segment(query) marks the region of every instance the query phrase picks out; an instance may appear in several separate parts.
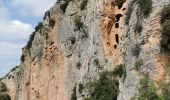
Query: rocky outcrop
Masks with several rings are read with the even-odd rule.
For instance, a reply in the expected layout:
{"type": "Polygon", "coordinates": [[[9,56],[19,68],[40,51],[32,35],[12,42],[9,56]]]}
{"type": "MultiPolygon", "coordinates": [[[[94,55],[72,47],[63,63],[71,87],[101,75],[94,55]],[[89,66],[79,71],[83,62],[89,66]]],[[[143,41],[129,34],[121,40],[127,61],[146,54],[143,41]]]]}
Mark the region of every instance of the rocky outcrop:
{"type": "Polygon", "coordinates": [[[129,0],[77,0],[58,0],[56,4],[48,11],[45,14],[43,22],[39,23],[35,29],[35,32],[31,35],[27,45],[23,49],[23,53],[21,57],[21,66],[15,71],[9,74],[3,81],[6,85],[9,91],[9,94],[12,100],[70,100],[73,96],[77,98],[77,100],[83,100],[87,97],[89,97],[89,93],[88,89],[81,89],[84,87],[91,81],[99,79],[99,74],[105,70],[112,71],[120,65],[124,65],[125,67],[122,78],[115,78],[119,80],[119,93],[118,100],[130,100],[137,91],[137,88],[139,84],[139,80],[145,75],[149,76],[158,87],[165,78],[167,82],[169,80],[164,75],[164,66],[168,61],[165,54],[161,53],[160,42],[161,37],[160,30],[160,12],[164,5],[168,4],[168,0],[156,0],[152,1],[153,10],[148,17],[142,17],[142,16],[139,4],[135,3],[129,5],[131,1],[129,0]],[[128,5],[133,8],[128,23],[128,25],[124,24],[127,10],[128,10],[128,5]],[[13,77],[12,80],[9,76],[13,77]]]}

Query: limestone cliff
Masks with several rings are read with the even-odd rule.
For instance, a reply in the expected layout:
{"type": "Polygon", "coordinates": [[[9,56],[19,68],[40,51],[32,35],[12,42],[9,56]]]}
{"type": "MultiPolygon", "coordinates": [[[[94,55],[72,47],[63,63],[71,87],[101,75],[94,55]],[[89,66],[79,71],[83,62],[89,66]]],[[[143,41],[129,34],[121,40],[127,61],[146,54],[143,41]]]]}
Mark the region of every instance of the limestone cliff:
{"type": "MultiPolygon", "coordinates": [[[[169,81],[169,76],[165,74],[164,67],[168,61],[167,54],[161,52],[161,44],[160,46],[161,36],[160,13],[162,8],[170,2],[167,0],[152,0],[152,11],[146,16],[147,12],[142,14],[144,8],[139,3],[140,0],[135,1],[129,0],[58,0],[54,6],[48,11],[45,14],[43,22],[39,23],[30,37],[28,44],[23,49],[23,53],[21,57],[21,66],[11,73],[6,78],[2,80],[6,85],[8,89],[8,93],[12,100],[86,100],[91,95],[86,86],[89,82],[100,79],[100,73],[104,71],[115,71],[120,65],[124,66],[123,75],[115,76],[115,77],[119,84],[119,93],[116,99],[121,100],[130,100],[138,91],[140,80],[146,75],[151,79],[158,88],[163,81],[169,81]],[[127,24],[127,12],[130,12],[127,24]],[[75,95],[76,99],[71,99],[75,95]],[[14,77],[11,79],[9,76],[14,77]]],[[[115,99],[105,99],[108,100],[116,100],[115,99]]],[[[160,94],[159,90],[157,94],[160,94]]]]}

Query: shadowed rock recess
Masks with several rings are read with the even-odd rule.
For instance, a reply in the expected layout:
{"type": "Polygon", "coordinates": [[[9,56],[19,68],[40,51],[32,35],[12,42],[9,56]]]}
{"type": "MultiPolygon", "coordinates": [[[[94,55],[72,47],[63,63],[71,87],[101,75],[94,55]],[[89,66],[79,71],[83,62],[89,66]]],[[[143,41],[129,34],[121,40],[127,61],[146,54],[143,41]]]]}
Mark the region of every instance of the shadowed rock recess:
{"type": "Polygon", "coordinates": [[[51,9],[46,12],[42,22],[41,22],[35,27],[35,31],[31,35],[27,45],[22,49],[21,62],[20,66],[13,68],[5,77],[1,79],[0,90],[0,100],[70,100],[170,100],[170,41],[169,29],[170,27],[170,9],[169,0],[58,0],[51,9]],[[6,90],[1,89],[5,85],[6,90]]]}

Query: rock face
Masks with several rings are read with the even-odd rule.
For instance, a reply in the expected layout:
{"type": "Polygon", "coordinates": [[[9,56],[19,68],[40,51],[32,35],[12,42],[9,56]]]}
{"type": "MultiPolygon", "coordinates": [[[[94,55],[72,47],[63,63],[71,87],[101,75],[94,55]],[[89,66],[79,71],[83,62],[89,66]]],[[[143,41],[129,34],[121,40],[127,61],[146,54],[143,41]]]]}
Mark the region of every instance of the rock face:
{"type": "Polygon", "coordinates": [[[12,100],[70,100],[74,87],[76,87],[76,95],[78,100],[83,100],[83,96],[87,96],[88,92],[85,91],[81,93],[78,92],[78,86],[87,84],[91,80],[96,79],[99,75],[99,73],[105,70],[114,70],[119,64],[124,64],[126,69],[126,77],[120,79],[119,93],[118,100],[130,100],[137,90],[137,87],[142,76],[146,74],[150,76],[157,84],[163,80],[164,76],[164,71],[163,67],[165,63],[165,59],[164,55],[160,53],[160,41],[161,35],[159,34],[160,26],[159,22],[160,20],[160,12],[164,5],[168,4],[168,0],[152,0],[153,9],[149,16],[141,20],[142,30],[141,32],[136,32],[135,28],[139,17],[138,8],[139,7],[136,3],[128,6],[133,6],[133,10],[129,21],[129,25],[124,25],[125,14],[130,0],[81,0],[67,0],[69,1],[58,0],[56,4],[51,9],[45,13],[44,21],[37,26],[32,34],[28,43],[23,49],[23,54],[21,57],[21,67],[12,73],[13,78],[8,80],[7,76],[3,81],[9,90],[9,94],[12,100]],[[133,51],[134,48],[138,48],[139,45],[140,51],[138,55],[134,57],[133,51]],[[135,70],[137,62],[142,62],[138,71],[135,70]]]}

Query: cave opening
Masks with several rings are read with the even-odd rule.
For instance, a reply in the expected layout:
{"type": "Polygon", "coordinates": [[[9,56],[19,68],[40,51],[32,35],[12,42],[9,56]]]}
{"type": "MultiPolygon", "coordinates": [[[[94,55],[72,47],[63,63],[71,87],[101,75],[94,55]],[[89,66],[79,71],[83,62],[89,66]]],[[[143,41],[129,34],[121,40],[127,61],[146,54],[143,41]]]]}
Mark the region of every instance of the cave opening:
{"type": "Polygon", "coordinates": [[[119,38],[118,34],[115,34],[116,41],[119,45],[119,38]]]}
{"type": "Polygon", "coordinates": [[[117,14],[115,15],[116,21],[117,22],[119,22],[120,18],[120,17],[124,16],[121,14],[117,14]]]}
{"type": "Polygon", "coordinates": [[[114,49],[117,49],[117,45],[114,45],[114,49]]]}
{"type": "Polygon", "coordinates": [[[115,28],[119,28],[119,23],[116,23],[115,26],[115,28]]]}

